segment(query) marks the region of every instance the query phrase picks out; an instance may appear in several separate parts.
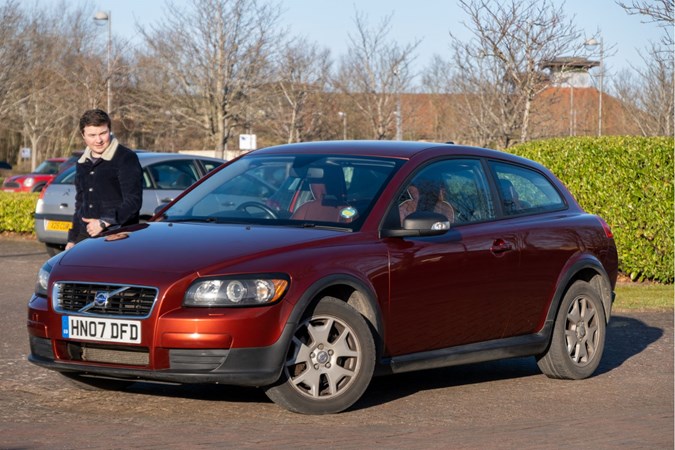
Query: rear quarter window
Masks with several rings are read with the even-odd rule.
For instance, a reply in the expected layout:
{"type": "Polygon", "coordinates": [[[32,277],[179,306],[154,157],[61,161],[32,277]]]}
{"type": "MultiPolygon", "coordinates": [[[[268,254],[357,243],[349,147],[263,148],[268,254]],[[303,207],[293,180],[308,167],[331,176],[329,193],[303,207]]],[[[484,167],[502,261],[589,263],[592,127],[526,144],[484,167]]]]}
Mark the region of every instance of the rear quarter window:
{"type": "Polygon", "coordinates": [[[495,175],[503,213],[507,215],[515,215],[560,210],[566,207],[565,201],[553,184],[547,177],[538,171],[519,166],[491,161],[490,165],[495,175]]]}

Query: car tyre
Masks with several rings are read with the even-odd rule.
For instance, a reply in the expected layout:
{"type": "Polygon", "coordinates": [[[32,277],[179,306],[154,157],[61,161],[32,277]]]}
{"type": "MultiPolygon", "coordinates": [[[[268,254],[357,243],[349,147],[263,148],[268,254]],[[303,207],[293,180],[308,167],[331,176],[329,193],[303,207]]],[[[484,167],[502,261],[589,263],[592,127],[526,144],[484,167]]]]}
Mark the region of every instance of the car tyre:
{"type": "Polygon", "coordinates": [[[82,374],[70,372],[58,372],[64,378],[74,387],[87,391],[123,390],[132,385],[135,381],[127,380],[123,380],[82,376],[82,374]]]}
{"type": "Polygon", "coordinates": [[[324,297],[308,312],[295,330],[280,379],[276,384],[265,389],[267,396],[275,403],[291,411],[306,414],[328,414],[340,412],[350,407],[362,396],[369,384],[373,374],[376,353],[373,336],[366,321],[360,313],[341,300],[331,297],[324,297]]]}
{"type": "Polygon", "coordinates": [[[565,294],[558,312],[550,344],[547,352],[539,356],[537,362],[541,371],[550,378],[565,379],[581,379],[589,377],[597,369],[603,353],[606,334],[606,318],[602,301],[594,288],[588,283],[584,281],[576,281],[569,288],[565,294]]]}

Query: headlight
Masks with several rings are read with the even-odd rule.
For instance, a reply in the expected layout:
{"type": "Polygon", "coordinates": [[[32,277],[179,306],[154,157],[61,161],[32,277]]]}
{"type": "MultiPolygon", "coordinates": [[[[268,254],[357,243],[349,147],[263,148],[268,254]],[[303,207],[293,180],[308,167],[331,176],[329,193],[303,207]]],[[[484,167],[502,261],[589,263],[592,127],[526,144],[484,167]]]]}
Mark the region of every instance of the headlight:
{"type": "Polygon", "coordinates": [[[35,181],[33,177],[27,177],[24,181],[23,183],[25,187],[32,187],[35,181]]]}
{"type": "Polygon", "coordinates": [[[39,270],[35,290],[35,294],[46,297],[48,296],[47,292],[49,277],[53,267],[48,260],[39,270]]]}
{"type": "Polygon", "coordinates": [[[214,278],[197,280],[190,286],[186,292],[183,304],[190,307],[222,307],[267,305],[278,301],[284,294],[289,284],[286,276],[275,274],[260,276],[250,276],[235,278],[214,278]]]}

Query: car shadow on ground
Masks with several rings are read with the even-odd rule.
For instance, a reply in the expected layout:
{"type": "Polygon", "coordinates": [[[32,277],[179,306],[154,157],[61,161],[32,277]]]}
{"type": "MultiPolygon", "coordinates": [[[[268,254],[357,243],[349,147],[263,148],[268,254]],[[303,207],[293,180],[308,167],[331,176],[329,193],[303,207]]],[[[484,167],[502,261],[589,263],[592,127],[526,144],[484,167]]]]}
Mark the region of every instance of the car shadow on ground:
{"type": "MultiPolygon", "coordinates": [[[[368,390],[359,402],[353,406],[352,410],[367,408],[409,396],[421,391],[510,379],[541,375],[535,357],[523,357],[457,366],[379,377],[373,380],[368,390]]],[[[613,316],[608,327],[604,352],[600,365],[593,376],[597,376],[617,369],[628,360],[644,351],[648,346],[661,338],[664,333],[663,329],[650,326],[638,319],[622,316],[613,316]]]]}
{"type": "MultiPolygon", "coordinates": [[[[469,385],[501,380],[522,378],[541,375],[534,357],[523,357],[413,372],[378,377],[374,378],[365,394],[350,410],[365,409],[413,395],[417,392],[459,386],[469,385]]],[[[602,361],[594,376],[609,372],[618,368],[626,361],[645,350],[648,346],[662,337],[664,333],[663,329],[650,326],[638,319],[622,316],[614,316],[610,322],[602,361]]],[[[198,400],[219,401],[241,403],[270,403],[263,390],[258,388],[217,385],[161,385],[150,383],[136,383],[127,390],[147,395],[183,398],[198,400]]]]}

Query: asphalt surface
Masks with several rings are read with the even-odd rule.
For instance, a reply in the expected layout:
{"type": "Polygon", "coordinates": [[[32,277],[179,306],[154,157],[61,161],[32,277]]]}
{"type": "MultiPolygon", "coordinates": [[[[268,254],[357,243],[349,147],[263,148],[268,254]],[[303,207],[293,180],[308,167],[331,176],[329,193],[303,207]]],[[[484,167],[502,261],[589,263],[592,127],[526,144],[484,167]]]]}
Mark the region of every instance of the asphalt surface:
{"type": "Polygon", "coordinates": [[[599,369],[593,377],[579,381],[550,380],[540,373],[533,358],[522,358],[375,378],[362,399],[350,411],[330,416],[306,416],[287,412],[269,401],[259,389],[222,386],[174,386],[137,383],[124,392],[84,391],[70,386],[60,375],[27,363],[26,304],[33,289],[38,268],[48,258],[41,245],[35,241],[0,237],[0,359],[0,449],[46,448],[308,448],[384,448],[427,449],[446,448],[591,449],[626,448],[673,449],[673,312],[615,312],[609,326],[605,353],[599,369]]]}

